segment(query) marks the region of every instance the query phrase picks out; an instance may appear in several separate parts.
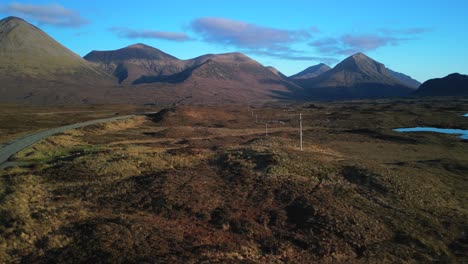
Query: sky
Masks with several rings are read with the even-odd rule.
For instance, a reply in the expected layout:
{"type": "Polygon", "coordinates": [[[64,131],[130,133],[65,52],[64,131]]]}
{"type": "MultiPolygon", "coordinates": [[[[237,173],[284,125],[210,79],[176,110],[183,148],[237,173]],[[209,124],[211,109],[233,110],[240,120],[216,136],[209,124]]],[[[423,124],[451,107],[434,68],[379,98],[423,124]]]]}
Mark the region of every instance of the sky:
{"type": "Polygon", "coordinates": [[[326,63],[332,66],[354,53],[362,52],[393,70],[407,74],[422,82],[432,78],[443,77],[454,72],[468,74],[468,0],[424,0],[362,1],[312,0],[265,1],[261,0],[212,1],[208,0],[188,1],[154,1],[148,0],[136,1],[92,1],[58,0],[14,1],[0,0],[0,17],[17,16],[40,28],[69,49],[82,56],[93,50],[114,50],[138,43],[142,43],[152,46],[181,59],[188,59],[210,53],[241,52],[267,66],[274,66],[286,75],[291,75],[317,63],[326,63]]]}

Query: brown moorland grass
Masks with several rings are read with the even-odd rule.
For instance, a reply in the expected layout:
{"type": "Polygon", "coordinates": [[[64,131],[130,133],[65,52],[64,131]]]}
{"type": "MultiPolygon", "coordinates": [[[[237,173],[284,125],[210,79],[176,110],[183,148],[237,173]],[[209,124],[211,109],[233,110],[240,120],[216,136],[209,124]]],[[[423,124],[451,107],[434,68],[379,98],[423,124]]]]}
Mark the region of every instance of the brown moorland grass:
{"type": "Polygon", "coordinates": [[[10,104],[2,103],[0,106],[0,119],[2,123],[0,127],[0,144],[5,143],[17,138],[37,131],[66,125],[90,120],[135,113],[151,111],[156,111],[150,107],[145,107],[130,105],[78,105],[38,106],[18,104],[10,104]]]}
{"type": "Polygon", "coordinates": [[[248,107],[180,107],[147,117],[79,129],[49,138],[18,154],[17,161],[29,161],[30,165],[2,170],[0,180],[0,262],[161,262],[184,263],[212,262],[227,263],[427,263],[434,262],[463,263],[467,258],[467,165],[466,142],[455,136],[428,133],[398,134],[391,129],[416,125],[466,127],[468,121],[460,116],[468,102],[463,100],[447,101],[435,99],[428,101],[373,101],[282,106],[254,109],[261,121],[256,123],[248,107]],[[304,115],[304,150],[300,152],[298,143],[297,116],[300,111],[304,115]],[[271,133],[265,137],[264,122],[269,122],[271,133]],[[205,115],[213,111],[213,119],[205,115]]]}

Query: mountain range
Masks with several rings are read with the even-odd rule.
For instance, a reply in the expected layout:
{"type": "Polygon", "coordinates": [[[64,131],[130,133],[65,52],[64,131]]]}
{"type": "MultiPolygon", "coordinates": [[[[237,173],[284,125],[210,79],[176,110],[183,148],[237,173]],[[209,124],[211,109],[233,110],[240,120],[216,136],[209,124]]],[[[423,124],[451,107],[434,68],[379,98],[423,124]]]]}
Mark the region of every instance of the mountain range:
{"type": "Polygon", "coordinates": [[[249,103],[273,100],[334,100],[366,98],[398,97],[413,94],[420,83],[408,76],[388,69],[382,64],[361,53],[350,56],[332,68],[325,64],[318,64],[289,77],[286,76],[272,66],[267,67],[241,53],[209,54],[186,60],[182,60],[153,47],[143,44],[136,44],[116,50],[102,51],[93,51],[82,58],[53,39],[40,29],[19,18],[9,17],[0,21],[0,91],[2,95],[0,101],[13,102],[58,103],[70,102],[75,103],[113,102],[138,103],[170,103],[179,102],[199,104],[240,103],[249,103]]]}

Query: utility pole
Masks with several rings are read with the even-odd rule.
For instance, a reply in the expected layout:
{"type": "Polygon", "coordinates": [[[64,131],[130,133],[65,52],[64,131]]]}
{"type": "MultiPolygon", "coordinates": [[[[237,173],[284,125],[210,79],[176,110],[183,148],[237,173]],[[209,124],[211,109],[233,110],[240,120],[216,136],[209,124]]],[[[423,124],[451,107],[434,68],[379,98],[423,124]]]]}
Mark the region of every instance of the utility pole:
{"type": "Polygon", "coordinates": [[[255,115],[256,121],[254,122],[258,123],[258,115],[255,115]]]}
{"type": "Polygon", "coordinates": [[[303,151],[303,140],[302,125],[302,115],[300,112],[300,150],[303,151]]]}

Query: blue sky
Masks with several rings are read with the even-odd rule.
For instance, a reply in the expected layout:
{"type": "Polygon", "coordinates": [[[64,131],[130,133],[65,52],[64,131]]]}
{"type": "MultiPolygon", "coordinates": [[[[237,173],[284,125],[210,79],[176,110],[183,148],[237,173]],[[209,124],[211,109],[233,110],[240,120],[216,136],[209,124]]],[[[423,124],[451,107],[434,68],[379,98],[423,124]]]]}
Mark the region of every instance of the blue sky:
{"type": "Polygon", "coordinates": [[[468,0],[424,1],[417,0],[411,1],[341,1],[333,0],[245,1],[241,0],[233,1],[120,1],[14,1],[0,0],[0,14],[4,17],[12,15],[18,16],[39,27],[70,49],[82,56],[93,50],[109,50],[121,48],[136,43],[144,43],[160,49],[181,59],[188,59],[208,53],[242,52],[263,64],[274,66],[287,75],[291,75],[317,63],[324,62],[332,66],[337,62],[356,52],[363,52],[390,68],[407,74],[421,81],[457,72],[468,74],[468,17],[468,0]]]}

